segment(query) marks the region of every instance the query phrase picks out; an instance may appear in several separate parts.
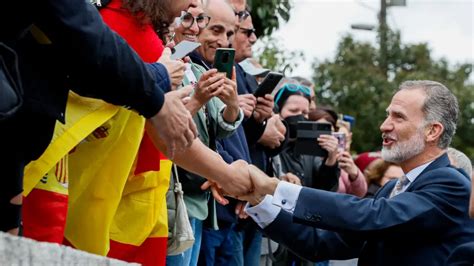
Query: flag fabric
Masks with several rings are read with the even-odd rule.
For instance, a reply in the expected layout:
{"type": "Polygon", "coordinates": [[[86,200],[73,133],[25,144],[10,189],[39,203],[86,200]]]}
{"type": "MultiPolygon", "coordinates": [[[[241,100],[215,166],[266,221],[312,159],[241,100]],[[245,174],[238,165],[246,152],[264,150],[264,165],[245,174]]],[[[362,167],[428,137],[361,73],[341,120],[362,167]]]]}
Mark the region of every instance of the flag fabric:
{"type": "MultiPolygon", "coordinates": [[[[122,199],[111,227],[110,234],[111,241],[109,255],[107,256],[127,261],[140,263],[143,265],[165,265],[168,232],[166,198],[166,193],[168,189],[172,162],[161,155],[153,158],[159,158],[159,169],[137,173],[129,178],[125,187],[122,199]]],[[[148,150],[145,147],[151,148],[153,154],[154,147],[150,141],[143,141],[140,150],[140,155],[138,161],[140,161],[140,157],[146,155],[143,151],[148,150]]],[[[146,136],[144,140],[149,139],[146,136]]]]}
{"type": "Polygon", "coordinates": [[[61,243],[63,242],[64,231],[67,213],[68,194],[67,185],[67,154],[63,159],[45,175],[23,200],[22,216],[23,236],[44,242],[61,243]]]}
{"type": "Polygon", "coordinates": [[[65,236],[68,242],[75,248],[104,256],[109,252],[109,242],[110,228],[119,205],[125,185],[133,167],[143,134],[145,119],[131,111],[120,108],[117,113],[84,141],[77,146],[74,152],[70,154],[69,163],[70,170],[68,218],[66,224],[65,236]]]}
{"type": "Polygon", "coordinates": [[[66,111],[66,123],[64,124],[57,122],[55,128],[51,143],[39,159],[28,164],[25,168],[24,176],[23,195],[27,196],[43,177],[47,173],[65,156],[77,145],[98,127],[104,123],[116,114],[119,108],[115,106],[106,103],[100,100],[82,97],[70,91],[66,111]]]}
{"type": "Polygon", "coordinates": [[[55,129],[51,143],[39,159],[25,166],[22,217],[23,215],[23,232],[24,236],[40,241],[59,243],[63,242],[64,231],[67,213],[68,197],[68,154],[76,145],[96,128],[109,119],[117,112],[118,108],[99,100],[83,98],[71,92],[69,96],[66,111],[66,124],[57,123],[55,129]]]}

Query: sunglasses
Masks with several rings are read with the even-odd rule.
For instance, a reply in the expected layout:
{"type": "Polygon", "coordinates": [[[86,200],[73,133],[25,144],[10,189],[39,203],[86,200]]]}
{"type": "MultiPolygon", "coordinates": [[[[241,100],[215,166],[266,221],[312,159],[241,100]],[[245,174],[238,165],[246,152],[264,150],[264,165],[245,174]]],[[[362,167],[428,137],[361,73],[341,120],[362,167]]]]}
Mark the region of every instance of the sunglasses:
{"type": "Polygon", "coordinates": [[[238,16],[239,22],[242,22],[250,16],[250,13],[246,10],[242,10],[244,11],[234,12],[235,16],[238,16]]]}
{"type": "Polygon", "coordinates": [[[245,34],[246,34],[249,39],[252,35],[252,34],[256,34],[256,29],[254,28],[249,29],[247,28],[240,27],[239,30],[245,34]]]}
{"type": "Polygon", "coordinates": [[[276,96],[274,101],[275,103],[278,102],[284,92],[284,91],[295,92],[301,92],[306,96],[310,96],[310,89],[307,87],[302,85],[294,84],[285,84],[278,92],[276,96]]]}
{"type": "Polygon", "coordinates": [[[200,30],[206,28],[210,21],[211,17],[206,15],[201,14],[196,17],[194,17],[191,13],[187,12],[183,12],[182,16],[180,18],[180,23],[183,27],[187,29],[191,28],[195,21],[200,30]]]}

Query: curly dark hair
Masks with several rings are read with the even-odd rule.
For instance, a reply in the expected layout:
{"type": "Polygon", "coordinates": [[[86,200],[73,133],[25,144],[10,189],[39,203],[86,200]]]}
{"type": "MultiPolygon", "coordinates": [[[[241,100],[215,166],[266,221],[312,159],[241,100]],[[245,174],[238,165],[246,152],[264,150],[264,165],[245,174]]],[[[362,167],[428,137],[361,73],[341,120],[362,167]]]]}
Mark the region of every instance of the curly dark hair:
{"type": "Polygon", "coordinates": [[[137,20],[142,24],[151,23],[156,31],[161,31],[169,26],[171,17],[169,18],[171,1],[169,0],[122,0],[122,7],[128,9],[137,20]]]}

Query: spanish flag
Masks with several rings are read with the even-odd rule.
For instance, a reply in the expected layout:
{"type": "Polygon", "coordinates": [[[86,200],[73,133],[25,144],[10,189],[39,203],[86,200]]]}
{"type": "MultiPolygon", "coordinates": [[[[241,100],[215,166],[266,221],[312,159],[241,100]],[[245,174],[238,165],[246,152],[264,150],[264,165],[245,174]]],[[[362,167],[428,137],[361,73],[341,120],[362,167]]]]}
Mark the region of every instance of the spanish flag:
{"type": "Polygon", "coordinates": [[[167,216],[166,193],[168,189],[172,163],[156,150],[147,135],[145,135],[142,142],[135,170],[135,174],[130,177],[126,184],[123,195],[113,221],[110,232],[110,250],[107,256],[130,262],[136,262],[145,265],[165,265],[168,231],[167,216]],[[159,160],[146,162],[151,158],[155,158],[159,160]],[[158,170],[156,167],[159,161],[158,170]]]}
{"type": "Polygon", "coordinates": [[[100,127],[98,132],[89,136],[85,141],[79,144],[69,158],[69,205],[65,233],[66,240],[74,247],[85,251],[105,256],[109,250],[110,228],[120,203],[126,184],[135,161],[143,134],[145,120],[137,114],[123,108],[119,108],[118,112],[109,120],[100,127]]]}
{"type": "Polygon", "coordinates": [[[22,212],[23,236],[44,242],[61,243],[63,242],[64,231],[67,213],[68,194],[67,183],[67,155],[47,173],[44,176],[30,193],[24,198],[22,212]]]}
{"type": "Polygon", "coordinates": [[[84,98],[70,92],[66,112],[66,124],[56,123],[55,129],[51,143],[41,157],[26,166],[24,176],[24,189],[23,193],[24,199],[22,212],[23,216],[23,226],[24,236],[41,241],[63,243],[63,238],[67,212],[68,196],[68,153],[89,134],[106,121],[113,117],[119,108],[99,100],[84,98]]]}

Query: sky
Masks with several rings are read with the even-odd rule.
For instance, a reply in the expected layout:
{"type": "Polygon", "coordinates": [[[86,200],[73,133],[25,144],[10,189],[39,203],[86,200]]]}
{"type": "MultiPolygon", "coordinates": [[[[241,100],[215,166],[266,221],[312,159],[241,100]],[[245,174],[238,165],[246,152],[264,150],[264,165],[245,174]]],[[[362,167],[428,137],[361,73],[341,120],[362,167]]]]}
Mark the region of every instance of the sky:
{"type": "MultiPolygon", "coordinates": [[[[310,78],[312,72],[311,63],[315,58],[320,61],[334,57],[338,43],[343,35],[350,33],[358,40],[376,43],[376,32],[350,29],[350,25],[360,23],[377,25],[377,13],[380,8],[380,0],[292,0],[293,6],[290,20],[272,35],[281,40],[287,50],[302,50],[305,54],[305,60],[292,73],[310,78]]],[[[407,5],[403,7],[388,7],[387,22],[390,27],[401,31],[402,43],[419,43],[424,42],[428,43],[434,58],[446,58],[451,65],[474,62],[474,0],[406,0],[407,5]]],[[[470,80],[474,80],[472,73],[470,80]]]]}

